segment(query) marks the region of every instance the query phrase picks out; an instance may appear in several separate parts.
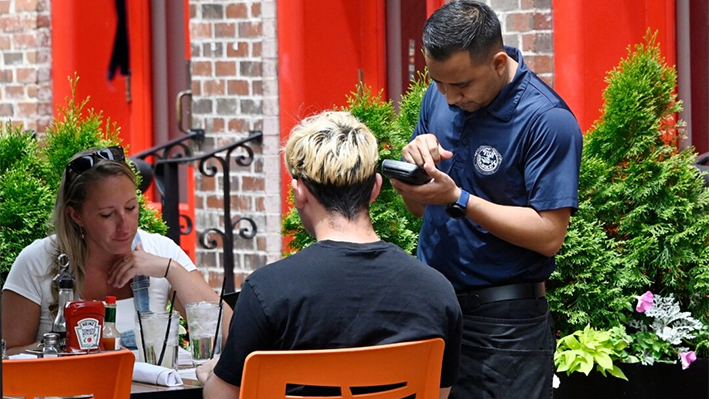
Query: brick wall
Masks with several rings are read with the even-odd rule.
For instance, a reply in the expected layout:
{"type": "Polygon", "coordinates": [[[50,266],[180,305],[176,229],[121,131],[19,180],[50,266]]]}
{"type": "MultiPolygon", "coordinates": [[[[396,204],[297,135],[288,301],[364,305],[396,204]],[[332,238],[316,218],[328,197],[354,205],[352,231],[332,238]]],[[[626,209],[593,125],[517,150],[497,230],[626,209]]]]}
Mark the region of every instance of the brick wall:
{"type": "Polygon", "coordinates": [[[43,133],[51,121],[52,109],[51,77],[50,73],[51,63],[50,4],[49,0],[0,0],[0,121],[11,121],[15,124],[22,124],[24,128],[43,133]]]}
{"type": "Polygon", "coordinates": [[[553,86],[553,53],[551,0],[486,0],[486,3],[496,11],[501,22],[503,33],[503,41],[508,45],[519,48],[522,52],[526,65],[548,84],[553,86]]]}
{"type": "MultiPolygon", "coordinates": [[[[257,268],[280,258],[281,250],[280,223],[279,129],[278,120],[275,27],[276,5],[274,0],[248,0],[228,1],[190,0],[190,32],[192,64],[193,123],[206,131],[207,139],[202,152],[226,145],[247,136],[249,130],[261,130],[264,134],[263,144],[254,146],[256,154],[255,162],[247,168],[238,167],[232,162],[232,176],[225,177],[220,173],[214,178],[198,175],[195,184],[195,201],[197,230],[202,231],[206,227],[221,226],[222,180],[229,177],[232,187],[231,205],[234,218],[247,217],[255,220],[258,232],[255,239],[247,240],[235,235],[235,283],[239,288],[244,277],[257,268]]],[[[197,261],[213,287],[220,287],[223,273],[220,248],[209,250],[200,249],[198,244],[197,261]]]]}

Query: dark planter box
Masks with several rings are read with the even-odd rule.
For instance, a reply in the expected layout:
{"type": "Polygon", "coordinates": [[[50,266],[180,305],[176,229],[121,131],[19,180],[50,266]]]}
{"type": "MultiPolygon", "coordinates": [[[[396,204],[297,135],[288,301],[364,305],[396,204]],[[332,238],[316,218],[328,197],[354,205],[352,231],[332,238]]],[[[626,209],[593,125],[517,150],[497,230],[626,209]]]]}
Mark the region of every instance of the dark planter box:
{"type": "Polygon", "coordinates": [[[572,373],[569,377],[564,373],[556,373],[561,382],[559,388],[554,391],[554,399],[590,399],[605,398],[624,399],[709,398],[709,359],[701,358],[696,361],[686,370],[682,370],[681,364],[658,364],[651,366],[644,366],[637,364],[620,364],[619,366],[629,380],[627,381],[610,376],[604,377],[594,370],[587,376],[581,373],[572,373]]]}

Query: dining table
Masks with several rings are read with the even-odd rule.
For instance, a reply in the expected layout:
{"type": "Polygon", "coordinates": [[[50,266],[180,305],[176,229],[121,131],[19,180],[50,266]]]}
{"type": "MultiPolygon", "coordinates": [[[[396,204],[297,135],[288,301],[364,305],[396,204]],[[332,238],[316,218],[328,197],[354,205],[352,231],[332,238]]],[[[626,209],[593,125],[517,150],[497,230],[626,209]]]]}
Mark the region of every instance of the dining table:
{"type": "Polygon", "coordinates": [[[183,378],[183,385],[171,387],[155,385],[133,381],[131,387],[131,399],[193,399],[202,398],[202,383],[195,379],[183,378]]]}
{"type": "MultiPolygon", "coordinates": [[[[171,386],[157,385],[149,383],[136,381],[132,381],[131,390],[131,399],[181,399],[202,398],[202,383],[196,379],[196,371],[191,359],[191,353],[183,348],[178,348],[178,362],[176,370],[182,381],[182,385],[176,386],[171,386]]],[[[137,360],[139,356],[136,350],[134,352],[137,360]]]]}

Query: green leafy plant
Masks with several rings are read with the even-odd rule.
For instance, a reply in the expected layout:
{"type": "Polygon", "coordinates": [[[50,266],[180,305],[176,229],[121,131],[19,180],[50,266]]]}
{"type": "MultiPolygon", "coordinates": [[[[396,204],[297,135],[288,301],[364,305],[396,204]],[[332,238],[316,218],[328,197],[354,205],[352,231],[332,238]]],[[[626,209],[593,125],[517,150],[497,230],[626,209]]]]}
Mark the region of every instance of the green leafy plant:
{"type": "MultiPolygon", "coordinates": [[[[76,102],[76,89],[79,77],[69,79],[72,95],[66,99],[66,106],[59,106],[59,117],[52,122],[40,143],[32,132],[23,131],[21,127],[6,123],[0,136],[0,284],[4,280],[14,260],[21,250],[35,240],[44,237],[52,232],[50,221],[59,185],[66,165],[74,154],[86,149],[120,144],[118,125],[108,120],[104,122],[102,113],[90,109],[86,111],[87,100],[76,102]]],[[[165,234],[167,227],[153,208],[149,207],[142,193],[137,191],[140,210],[139,227],[147,231],[165,234]]]]}
{"type": "Polygon", "coordinates": [[[565,336],[557,341],[557,348],[554,359],[558,372],[565,372],[569,374],[573,372],[581,372],[588,375],[594,368],[604,376],[608,373],[618,378],[627,380],[626,376],[614,362],[626,357],[624,350],[627,346],[628,339],[624,329],[619,327],[604,331],[599,331],[587,325],[583,330],[579,330],[565,336]]]}
{"type": "MultiPolygon", "coordinates": [[[[585,134],[579,186],[579,210],[572,218],[564,245],[557,257],[557,267],[549,282],[548,298],[562,340],[589,325],[601,330],[627,325],[633,315],[633,304],[638,292],[651,291],[663,296],[673,296],[683,309],[690,309],[694,317],[705,326],[709,325],[709,247],[709,195],[700,172],[692,165],[697,156],[693,148],[678,150],[677,143],[683,124],[674,117],[682,108],[676,97],[676,70],[665,63],[654,35],[648,32],[644,43],[629,48],[629,56],[607,75],[608,86],[602,95],[605,101],[602,118],[585,134]]],[[[623,360],[631,362],[644,357],[659,361],[676,362],[676,351],[650,331],[638,331],[629,334],[628,356],[623,360]]],[[[707,327],[684,341],[685,346],[707,355],[707,327]]]]}
{"type": "MultiPolygon", "coordinates": [[[[425,91],[428,86],[428,79],[426,73],[421,73],[411,84],[408,91],[402,98],[400,105],[400,113],[396,113],[391,101],[383,101],[380,93],[375,95],[367,86],[361,86],[348,97],[348,105],[341,109],[350,112],[364,123],[374,133],[379,145],[379,170],[384,159],[398,159],[414,128],[418,117],[418,110],[425,91]]],[[[400,195],[394,189],[385,177],[378,200],[370,206],[370,214],[374,228],[381,239],[395,244],[410,253],[415,254],[421,222],[408,212],[400,195]]],[[[295,253],[315,241],[303,228],[297,210],[293,206],[283,220],[282,231],[284,235],[292,238],[288,245],[287,254],[295,253]]],[[[293,204],[292,191],[289,196],[289,204],[293,204]]]]}
{"type": "Polygon", "coordinates": [[[52,209],[55,195],[47,185],[45,179],[48,172],[47,166],[39,156],[39,145],[32,132],[22,131],[21,126],[14,126],[8,122],[0,134],[0,286],[18,253],[33,241],[46,235],[48,217],[52,209]]]}

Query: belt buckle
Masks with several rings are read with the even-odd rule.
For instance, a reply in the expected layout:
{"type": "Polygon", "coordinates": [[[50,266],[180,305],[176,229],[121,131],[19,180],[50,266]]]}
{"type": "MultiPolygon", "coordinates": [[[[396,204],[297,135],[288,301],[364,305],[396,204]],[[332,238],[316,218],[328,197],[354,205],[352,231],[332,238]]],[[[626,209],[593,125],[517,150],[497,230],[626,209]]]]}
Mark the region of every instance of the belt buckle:
{"type": "Polygon", "coordinates": [[[473,299],[474,299],[473,304],[474,302],[474,307],[477,308],[481,306],[482,305],[482,301],[480,298],[479,294],[474,294],[473,299]]]}
{"type": "Polygon", "coordinates": [[[470,309],[476,309],[480,307],[482,303],[481,302],[481,298],[480,300],[479,294],[472,294],[466,296],[467,300],[467,304],[470,309]]]}

